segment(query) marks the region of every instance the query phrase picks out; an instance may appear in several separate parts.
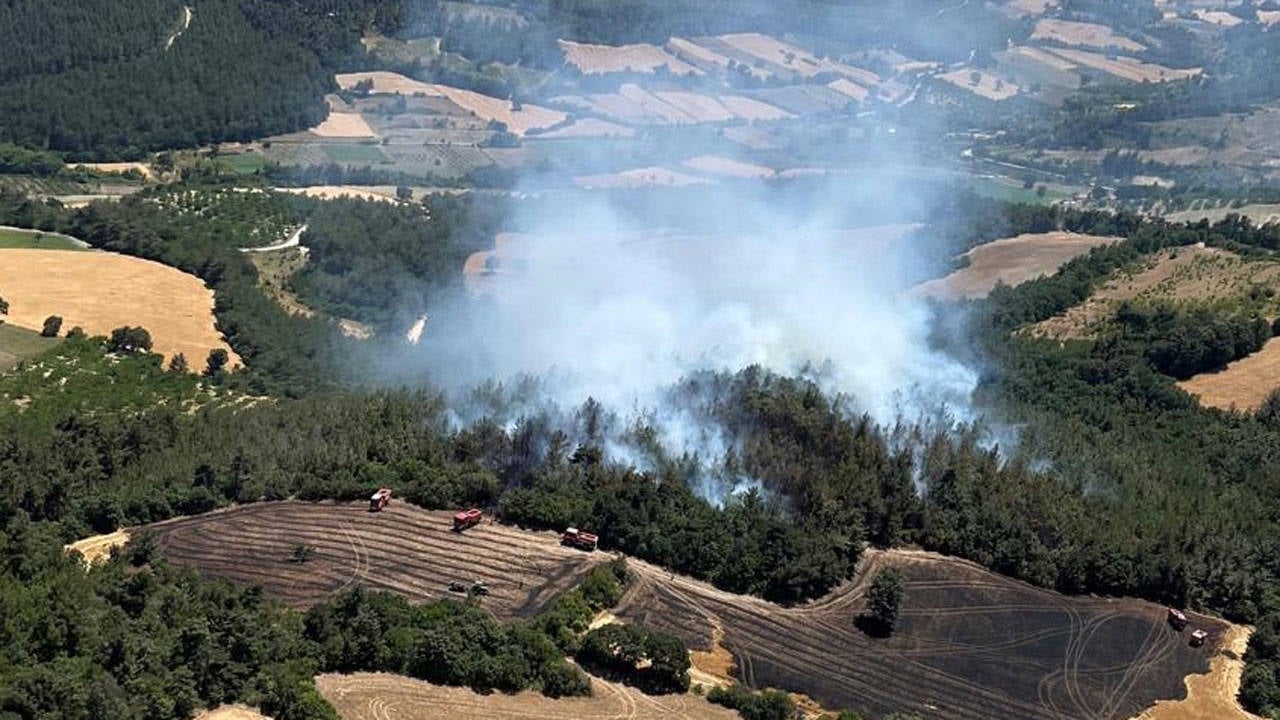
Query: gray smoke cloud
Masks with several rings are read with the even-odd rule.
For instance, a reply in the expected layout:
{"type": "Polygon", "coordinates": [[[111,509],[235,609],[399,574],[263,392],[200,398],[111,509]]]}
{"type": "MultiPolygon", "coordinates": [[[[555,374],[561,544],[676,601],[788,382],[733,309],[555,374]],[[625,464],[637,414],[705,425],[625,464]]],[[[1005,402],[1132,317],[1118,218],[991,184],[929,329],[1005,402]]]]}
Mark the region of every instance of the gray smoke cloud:
{"type": "MultiPolygon", "coordinates": [[[[705,208],[710,217],[731,218],[746,231],[695,233],[645,227],[610,202],[610,196],[573,195],[572,203],[537,203],[537,214],[517,219],[529,232],[505,240],[492,274],[431,315],[417,352],[435,382],[454,392],[460,423],[485,416],[513,426],[521,416],[548,412],[563,417],[591,397],[616,417],[607,447],[611,459],[651,469],[661,456],[685,459],[690,481],[712,500],[759,483],[726,465],[735,444],[710,418],[705,402],[677,383],[700,370],[736,371],[750,365],[813,379],[851,414],[866,413],[879,422],[969,422],[977,419],[970,400],[978,380],[977,371],[929,344],[931,308],[908,290],[921,278],[924,259],[908,241],[906,225],[852,227],[843,213],[814,216],[767,204],[769,194],[745,193],[729,202],[705,208]],[[477,403],[465,390],[487,380],[506,383],[505,400],[477,403]],[[634,441],[637,426],[655,430],[647,445],[634,441]]],[[[825,196],[805,206],[841,208],[882,180],[874,173],[826,183],[825,196]]]]}

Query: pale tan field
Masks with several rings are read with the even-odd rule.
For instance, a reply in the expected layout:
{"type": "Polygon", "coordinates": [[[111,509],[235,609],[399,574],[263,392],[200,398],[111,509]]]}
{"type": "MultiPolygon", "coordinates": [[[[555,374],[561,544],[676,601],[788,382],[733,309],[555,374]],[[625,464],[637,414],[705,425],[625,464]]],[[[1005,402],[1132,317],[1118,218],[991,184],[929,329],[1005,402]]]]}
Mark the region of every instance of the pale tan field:
{"type": "Polygon", "coordinates": [[[634,689],[592,678],[593,697],[552,699],[531,692],[509,695],[498,693],[482,695],[468,689],[440,686],[401,676],[376,673],[359,673],[352,675],[325,674],[316,678],[320,693],[335,706],[343,720],[425,720],[438,718],[452,720],[688,720],[738,720],[737,713],[690,694],[657,696],[645,695],[634,689]]]}
{"type": "Polygon", "coordinates": [[[309,131],[320,137],[331,138],[373,138],[377,135],[360,113],[344,112],[331,112],[329,116],[319,125],[309,131]]]}
{"type": "Polygon", "coordinates": [[[683,38],[673,37],[668,40],[667,48],[678,57],[723,68],[727,68],[731,61],[728,57],[683,38]]]}
{"type": "Polygon", "coordinates": [[[635,133],[634,129],[606,121],[594,118],[582,118],[567,126],[530,136],[538,138],[553,139],[595,137],[613,137],[626,138],[633,137],[635,133]]]}
{"type": "Polygon", "coordinates": [[[714,97],[697,93],[681,91],[657,91],[652,94],[661,101],[690,117],[694,122],[705,123],[723,122],[734,119],[735,114],[714,97]]]}
{"type": "Polygon", "coordinates": [[[1144,45],[1125,37],[1118,35],[1109,27],[1097,24],[1046,18],[1038,22],[1031,37],[1032,40],[1051,40],[1070,45],[1107,49],[1111,48],[1133,52],[1139,52],[1146,49],[1144,45]]]}
{"type": "Polygon", "coordinates": [[[697,122],[696,118],[662,99],[636,84],[627,83],[620,86],[617,94],[640,109],[644,114],[653,116],[670,123],[678,123],[697,122]]]}
{"type": "Polygon", "coordinates": [[[129,540],[129,533],[122,529],[112,533],[86,538],[64,546],[64,552],[70,553],[74,552],[80,554],[85,565],[90,567],[106,561],[110,556],[112,550],[125,545],[129,540]]]}
{"type": "Polygon", "coordinates": [[[759,33],[739,33],[718,36],[717,39],[736,49],[796,73],[803,77],[811,77],[822,72],[834,72],[865,85],[875,85],[881,79],[871,71],[826,59],[819,59],[807,50],[759,33]]]}
{"type": "Polygon", "coordinates": [[[1145,63],[1132,57],[1120,56],[1110,59],[1105,55],[1086,51],[1063,49],[1053,49],[1049,51],[1077,65],[1093,68],[1122,79],[1137,83],[1148,82],[1165,82],[1183,79],[1200,75],[1202,71],[1200,68],[1178,69],[1170,68],[1152,63],[1145,63]]]}
{"type": "Polygon", "coordinates": [[[1224,11],[1216,11],[1196,10],[1192,14],[1201,21],[1224,27],[1233,27],[1244,22],[1241,18],[1224,11]]]}
{"type": "Polygon", "coordinates": [[[299,188],[275,188],[277,191],[324,199],[334,199],[346,197],[395,203],[395,188],[388,186],[309,186],[299,188]]]}
{"type": "Polygon", "coordinates": [[[1280,23],[1280,10],[1258,10],[1257,13],[1259,23],[1268,26],[1280,23]]]}
{"type": "Polygon", "coordinates": [[[113,163],[69,163],[68,167],[73,168],[85,168],[94,171],[104,173],[123,173],[131,170],[136,171],[149,180],[155,175],[148,164],[139,162],[115,162],[113,163]]]}
{"type": "Polygon", "coordinates": [[[394,94],[398,93],[408,95],[420,93],[430,96],[439,95],[432,85],[410,79],[398,73],[386,71],[373,71],[338,74],[336,78],[338,85],[344,89],[352,89],[355,85],[364,80],[371,80],[373,84],[372,93],[379,94],[394,94]]]}
{"type": "Polygon", "coordinates": [[[421,83],[394,72],[380,71],[337,74],[336,79],[341,88],[350,89],[363,80],[371,80],[373,84],[372,92],[376,94],[409,94],[421,93],[428,96],[443,97],[480,118],[504,123],[510,133],[522,136],[531,129],[552,127],[564,122],[567,118],[566,113],[526,103],[520,110],[513,109],[513,103],[507,100],[492,97],[475,92],[445,85],[421,83]]]}
{"type": "Polygon", "coordinates": [[[224,705],[212,710],[205,710],[197,713],[193,720],[272,720],[267,716],[263,715],[255,710],[244,705],[224,705]]]}
{"type": "Polygon", "coordinates": [[[720,96],[720,101],[736,115],[748,120],[773,120],[794,117],[790,112],[764,102],[742,96],[720,96]]]}
{"type": "Polygon", "coordinates": [[[916,287],[916,292],[922,295],[945,299],[985,297],[998,283],[1014,286],[1033,279],[1056,272],[1064,263],[1096,247],[1117,242],[1119,238],[1094,236],[1063,232],[1027,234],[995,241],[977,247],[966,253],[970,260],[970,264],[946,277],[924,283],[916,287]]]}
{"type": "Polygon", "coordinates": [[[1224,409],[1234,408],[1241,411],[1252,411],[1260,407],[1270,393],[1280,385],[1280,339],[1272,338],[1258,352],[1231,363],[1224,369],[1218,372],[1200,374],[1178,384],[1183,390],[1196,397],[1202,405],[1224,409]]]}
{"type": "Polygon", "coordinates": [[[623,72],[652,73],[663,66],[674,76],[702,74],[700,70],[672,55],[662,48],[648,44],[634,44],[617,46],[580,43],[566,40],[557,40],[558,44],[565,57],[565,62],[587,75],[623,72]]]}
{"type": "Polygon", "coordinates": [[[1177,701],[1159,701],[1150,709],[1138,716],[1133,720],[1264,720],[1244,710],[1237,700],[1244,669],[1243,658],[1252,628],[1234,625],[1229,627],[1222,641],[1222,648],[1210,661],[1210,673],[1186,676],[1187,698],[1177,701]]]}
{"type": "Polygon", "coordinates": [[[709,183],[708,180],[657,166],[640,168],[616,173],[599,175],[579,176],[573,178],[575,185],[584,188],[630,188],[650,186],[684,186],[709,183]]]}
{"type": "Polygon", "coordinates": [[[1019,91],[1019,87],[1013,83],[1007,82],[989,73],[971,68],[964,68],[936,76],[940,79],[966,91],[994,101],[1006,100],[1016,95],[1019,91]],[[973,83],[973,77],[976,72],[979,82],[973,83]]]}
{"type": "Polygon", "coordinates": [[[1053,0],[1010,0],[1008,6],[1021,13],[1038,16],[1044,13],[1051,7],[1056,7],[1057,3],[1053,0]]]}
{"type": "Polygon", "coordinates": [[[1021,46],[1014,49],[1015,52],[1025,57],[1060,71],[1067,72],[1076,69],[1078,66],[1074,63],[1044,50],[1038,48],[1027,46],[1021,46]]]}
{"type": "Polygon", "coordinates": [[[849,80],[844,78],[840,78],[828,84],[827,87],[852,98],[859,102],[864,102],[870,93],[868,89],[849,80]]]}
{"type": "Polygon", "coordinates": [[[202,371],[210,349],[221,348],[228,352],[231,366],[241,365],[239,358],[216,330],[213,314],[213,293],[198,278],[163,264],[107,252],[73,252],[50,250],[0,249],[0,287],[11,306],[7,321],[17,326],[40,330],[45,319],[53,314],[63,318],[62,333],[78,325],[91,335],[109,335],[113,329],[127,325],[147,328],[153,340],[153,351],[170,358],[178,353],[184,354],[192,371],[202,371]]]}
{"type": "Polygon", "coordinates": [[[1280,222],[1280,204],[1251,204],[1237,208],[1227,207],[1180,211],[1166,214],[1165,218],[1173,222],[1196,222],[1204,218],[1212,223],[1221,222],[1229,213],[1248,218],[1257,225],[1280,222]]]}
{"type": "Polygon", "coordinates": [[[711,174],[742,178],[766,178],[776,175],[776,171],[770,168],[714,155],[700,155],[684,160],[683,165],[693,170],[711,174]]]}

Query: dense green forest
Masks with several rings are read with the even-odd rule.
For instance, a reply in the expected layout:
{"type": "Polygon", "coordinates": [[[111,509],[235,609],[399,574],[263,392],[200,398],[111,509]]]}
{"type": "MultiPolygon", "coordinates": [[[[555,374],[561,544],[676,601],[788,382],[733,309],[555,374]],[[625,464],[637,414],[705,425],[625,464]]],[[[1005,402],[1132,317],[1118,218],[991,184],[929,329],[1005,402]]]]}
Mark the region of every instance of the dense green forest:
{"type": "Polygon", "coordinates": [[[86,4],[77,0],[15,0],[0,6],[0,36],[6,51],[0,67],[0,141],[65,153],[69,159],[139,159],[145,151],[249,139],[302,129],[319,123],[327,112],[322,96],[333,88],[332,71],[359,50],[360,31],[380,23],[395,26],[395,4],[372,0],[333,0],[307,4],[283,0],[191,0],[192,19],[183,30],[183,3],[173,0],[86,4]]]}
{"type": "MultiPolygon", "coordinates": [[[[1128,237],[1071,262],[1058,275],[998,291],[971,306],[967,326],[939,325],[933,341],[987,367],[979,395],[991,421],[1023,427],[1016,446],[995,449],[982,428],[879,427],[806,379],[782,377],[757,368],[689,376],[677,390],[708,398],[708,421],[720,424],[738,447],[737,468],[764,484],[715,506],[693,491],[687,461],[658,453],[654,471],[614,463],[607,451],[608,409],[587,401],[565,422],[558,414],[529,412],[509,429],[495,420],[456,428],[442,399],[426,392],[354,392],[333,362],[338,341],[328,323],[287,316],[263,295],[235,237],[252,224],[225,206],[216,218],[165,212],[168,195],[144,195],[75,212],[0,195],[2,221],[67,231],[102,247],[159,259],[195,271],[216,287],[219,322],[251,369],[214,380],[168,372],[144,353],[109,361],[102,339],[68,339],[56,353],[0,379],[0,395],[32,399],[25,409],[0,402],[0,509],[8,588],[0,602],[37,608],[44,593],[73,577],[66,564],[47,561],[61,540],[229,504],[279,498],[354,499],[387,484],[411,502],[439,509],[473,504],[495,509],[505,521],[546,529],[578,524],[599,531],[604,545],[743,593],[786,603],[821,596],[848,576],[864,544],[916,545],[973,559],[1000,572],[1063,591],[1138,596],[1260,624],[1243,695],[1256,710],[1280,707],[1275,628],[1280,612],[1280,558],[1275,521],[1280,461],[1270,450],[1280,441],[1277,402],[1252,415],[1201,409],[1174,385],[1156,327],[1201,327],[1201,317],[1130,311],[1114,341],[1051,343],[1010,332],[1075,305],[1113,272],[1157,249],[1198,243],[1266,256],[1280,249],[1280,230],[1231,217],[1220,223],[1176,226],[1129,216],[956,197],[931,210],[935,219],[963,218],[930,231],[950,253],[1005,234],[1063,229],[1128,237]],[[242,390],[275,392],[277,401],[244,408],[230,400],[242,390]],[[180,410],[199,382],[218,391],[193,414],[180,410]]],[[[373,618],[407,628],[397,644],[361,649],[340,620],[311,620],[294,647],[236,659],[242,668],[182,703],[253,697],[252,688],[284,688],[307,703],[307,672],[321,667],[373,667],[414,672],[413,632],[472,623],[465,608],[413,609],[392,598],[339,598],[312,613],[373,618]]],[[[0,665],[0,696],[20,718],[63,702],[108,703],[140,675],[74,632],[19,640],[25,648],[48,642],[35,671],[0,665]],[[76,665],[77,692],[56,697],[29,690],[61,665],[76,665]]],[[[346,202],[344,215],[316,222],[333,262],[327,278],[352,277],[355,296],[369,270],[342,258],[346,234],[357,252],[392,266],[416,239],[408,220],[425,211],[459,229],[473,213],[487,229],[487,211],[468,205],[393,208],[346,202]]],[[[493,626],[493,645],[525,649],[448,671],[449,682],[574,688],[575,680],[552,662],[545,642],[493,626]]],[[[561,651],[571,650],[584,600],[569,599],[536,628],[561,651]]],[[[325,216],[312,200],[254,200],[256,210],[291,221],[325,216]]],[[[230,593],[162,569],[148,575],[161,593],[230,593]]],[[[106,612],[124,602],[109,578],[119,570],[98,571],[103,596],[76,605],[106,612]]],[[[1237,334],[1225,332],[1187,340],[1216,351],[1239,351],[1237,334]]],[[[467,243],[465,230],[435,229],[443,263],[457,260],[448,243],[467,243]]],[[[1262,335],[1256,320],[1222,315],[1212,321],[1262,335]]],[[[640,194],[622,211],[644,216],[659,197],[640,194]]],[[[666,640],[614,638],[657,653],[666,640]]],[[[635,443],[653,435],[642,426],[633,432],[635,443]]],[[[336,284],[332,302],[351,302],[336,284]]],[[[262,599],[237,600],[261,611],[262,599]]],[[[165,667],[187,668],[185,655],[165,667]]],[[[33,632],[20,622],[6,632],[33,632]]]]}

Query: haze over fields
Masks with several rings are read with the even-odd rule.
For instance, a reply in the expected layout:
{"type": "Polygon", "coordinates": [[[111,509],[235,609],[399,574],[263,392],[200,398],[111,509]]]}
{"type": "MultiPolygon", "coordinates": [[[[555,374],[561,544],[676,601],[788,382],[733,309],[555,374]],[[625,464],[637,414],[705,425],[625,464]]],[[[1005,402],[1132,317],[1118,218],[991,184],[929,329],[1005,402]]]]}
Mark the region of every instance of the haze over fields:
{"type": "Polygon", "coordinates": [[[1280,180],[1280,5],[1270,0],[325,0],[6,0],[0,13],[0,720],[388,720],[394,717],[656,720],[1160,720],[1280,718],[1280,180]]]}

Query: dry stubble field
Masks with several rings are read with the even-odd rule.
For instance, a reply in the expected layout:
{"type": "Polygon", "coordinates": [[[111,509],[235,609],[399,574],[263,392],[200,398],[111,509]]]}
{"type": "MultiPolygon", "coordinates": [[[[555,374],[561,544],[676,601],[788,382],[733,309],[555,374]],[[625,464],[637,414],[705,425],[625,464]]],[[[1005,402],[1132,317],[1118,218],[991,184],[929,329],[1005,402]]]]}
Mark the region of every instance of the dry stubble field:
{"type": "Polygon", "coordinates": [[[610,556],[601,552],[590,554],[561,546],[555,533],[532,533],[488,522],[459,534],[451,530],[451,513],[426,511],[395,499],[385,511],[371,514],[364,503],[327,503],[279,502],[255,504],[148,525],[171,563],[195,568],[201,574],[262,586],[266,592],[297,608],[306,608],[358,583],[368,588],[396,592],[416,602],[453,596],[448,589],[450,581],[486,581],[491,591],[482,604],[501,618],[534,615],[576,584],[590,569],[610,556]],[[291,563],[292,551],[301,544],[315,548],[314,559],[302,564],[291,563]]]}
{"type": "Polygon", "coordinates": [[[39,331],[46,318],[54,314],[63,318],[62,333],[78,325],[91,335],[107,335],[120,326],[144,326],[152,336],[153,351],[169,357],[182,352],[193,371],[201,371],[211,349],[222,348],[228,352],[232,367],[241,362],[217,331],[213,315],[213,292],[194,276],[162,264],[116,253],[23,249],[0,249],[0,292],[10,305],[7,323],[39,331]]]}
{"type": "Polygon", "coordinates": [[[1075,257],[1088,253],[1092,248],[1117,242],[1120,238],[1092,236],[1065,232],[1053,232],[1040,234],[1026,234],[994,241],[974,248],[967,253],[970,264],[946,277],[921,284],[917,289],[919,294],[944,299],[985,297],[998,283],[1014,286],[1042,276],[1054,274],[1063,264],[1075,257]]]}
{"type": "Polygon", "coordinates": [[[499,693],[483,695],[465,688],[445,687],[401,676],[369,673],[350,675],[322,675],[317,678],[317,688],[336,708],[343,720],[423,720],[438,718],[453,720],[622,720],[739,720],[737,713],[692,695],[647,696],[634,689],[592,678],[593,698],[550,699],[532,691],[509,696],[499,693]]]}
{"type": "Polygon", "coordinates": [[[1129,718],[1161,699],[1182,698],[1185,675],[1205,672],[1226,624],[1197,616],[1192,621],[1212,633],[1206,648],[1190,648],[1185,635],[1167,626],[1163,608],[1143,601],[1063,596],[994,574],[969,563],[924,553],[869,551],[857,581],[810,605],[784,609],[755,598],[736,596],[632,560],[635,581],[615,612],[622,620],[653,625],[678,633],[693,646],[708,650],[715,632],[722,632],[722,645],[734,655],[738,678],[751,687],[777,687],[806,694],[828,708],[851,708],[874,718],[899,711],[958,720],[1087,718],[1091,720],[1129,718]],[[872,570],[887,565],[898,567],[907,579],[898,631],[889,639],[870,638],[854,626],[872,570]]]}

